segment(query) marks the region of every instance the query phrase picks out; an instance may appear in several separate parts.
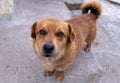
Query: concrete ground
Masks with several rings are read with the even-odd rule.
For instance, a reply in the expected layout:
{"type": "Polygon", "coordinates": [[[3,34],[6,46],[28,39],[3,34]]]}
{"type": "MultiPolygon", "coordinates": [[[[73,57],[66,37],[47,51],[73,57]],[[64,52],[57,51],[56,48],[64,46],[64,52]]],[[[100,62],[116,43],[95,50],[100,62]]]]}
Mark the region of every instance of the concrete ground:
{"type": "MultiPolygon", "coordinates": [[[[37,20],[50,17],[54,18],[58,18],[64,20],[66,20],[72,17],[72,16],[79,15],[78,11],[72,11],[72,12],[68,10],[64,3],[64,0],[51,0],[53,1],[47,0],[15,0],[15,12],[11,18],[6,20],[0,20],[0,83],[57,83],[54,79],[54,75],[50,77],[44,77],[43,72],[44,72],[44,68],[35,54],[32,48],[32,43],[30,37],[30,31],[32,23],[37,20]]],[[[97,22],[97,36],[92,46],[92,50],[88,53],[84,53],[83,48],[79,53],[76,59],[74,64],[71,69],[69,69],[65,75],[65,79],[60,83],[120,83],[120,42],[119,44],[120,38],[120,5],[110,2],[106,0],[101,0],[101,2],[103,6],[103,11],[102,15],[97,22]]]]}

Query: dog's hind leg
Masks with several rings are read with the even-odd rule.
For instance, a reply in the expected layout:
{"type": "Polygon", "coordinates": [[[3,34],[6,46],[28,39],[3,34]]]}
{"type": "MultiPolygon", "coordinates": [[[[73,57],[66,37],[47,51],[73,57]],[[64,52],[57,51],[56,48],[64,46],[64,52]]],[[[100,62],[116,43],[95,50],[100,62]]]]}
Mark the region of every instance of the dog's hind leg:
{"type": "Polygon", "coordinates": [[[83,49],[87,52],[89,52],[91,49],[91,43],[89,43],[91,42],[87,43],[86,47],[83,49]]]}
{"type": "Polygon", "coordinates": [[[88,36],[85,41],[86,41],[87,44],[85,48],[83,49],[87,52],[89,52],[91,49],[91,45],[96,36],[96,27],[94,26],[90,31],[90,32],[88,36]]]}

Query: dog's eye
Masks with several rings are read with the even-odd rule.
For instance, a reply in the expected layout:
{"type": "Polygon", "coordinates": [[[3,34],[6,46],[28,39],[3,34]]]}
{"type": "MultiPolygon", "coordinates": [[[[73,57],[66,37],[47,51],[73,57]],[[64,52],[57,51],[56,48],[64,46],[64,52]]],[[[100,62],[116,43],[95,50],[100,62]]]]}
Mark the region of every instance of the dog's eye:
{"type": "Polygon", "coordinates": [[[63,37],[64,35],[64,33],[62,32],[57,32],[56,35],[58,37],[63,37]]]}
{"type": "Polygon", "coordinates": [[[46,35],[48,33],[44,30],[40,30],[39,34],[40,33],[42,35],[46,35]]]}

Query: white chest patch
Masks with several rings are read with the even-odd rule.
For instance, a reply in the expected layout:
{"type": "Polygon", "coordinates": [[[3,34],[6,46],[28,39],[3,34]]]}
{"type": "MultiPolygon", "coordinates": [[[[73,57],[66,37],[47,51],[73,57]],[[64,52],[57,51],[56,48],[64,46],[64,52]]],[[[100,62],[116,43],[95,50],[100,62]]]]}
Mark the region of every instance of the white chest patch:
{"type": "Polygon", "coordinates": [[[51,65],[50,58],[45,58],[46,63],[49,65],[51,65]]]}

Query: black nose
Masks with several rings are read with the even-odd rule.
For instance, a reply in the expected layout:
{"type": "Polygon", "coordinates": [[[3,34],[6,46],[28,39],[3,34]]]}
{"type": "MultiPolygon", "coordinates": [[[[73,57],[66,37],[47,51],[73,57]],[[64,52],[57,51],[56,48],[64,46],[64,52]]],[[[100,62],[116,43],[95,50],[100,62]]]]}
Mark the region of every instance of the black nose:
{"type": "Polygon", "coordinates": [[[47,43],[49,44],[45,44],[43,47],[44,52],[46,52],[48,54],[52,53],[54,49],[54,45],[51,43],[47,43]]]}

